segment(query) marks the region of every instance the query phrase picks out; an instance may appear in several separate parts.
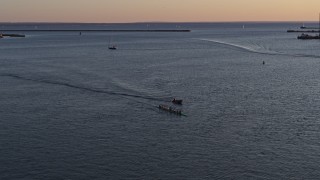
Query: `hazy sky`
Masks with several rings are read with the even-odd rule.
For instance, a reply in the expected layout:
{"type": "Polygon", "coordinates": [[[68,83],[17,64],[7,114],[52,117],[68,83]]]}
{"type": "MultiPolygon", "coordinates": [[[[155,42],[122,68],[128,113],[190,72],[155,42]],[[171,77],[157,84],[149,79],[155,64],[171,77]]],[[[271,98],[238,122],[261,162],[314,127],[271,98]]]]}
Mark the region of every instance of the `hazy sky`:
{"type": "Polygon", "coordinates": [[[0,0],[0,21],[3,22],[101,22],[105,23],[118,22],[144,22],[149,21],[192,22],[203,21],[207,22],[224,21],[317,21],[320,5],[320,0],[0,0]]]}

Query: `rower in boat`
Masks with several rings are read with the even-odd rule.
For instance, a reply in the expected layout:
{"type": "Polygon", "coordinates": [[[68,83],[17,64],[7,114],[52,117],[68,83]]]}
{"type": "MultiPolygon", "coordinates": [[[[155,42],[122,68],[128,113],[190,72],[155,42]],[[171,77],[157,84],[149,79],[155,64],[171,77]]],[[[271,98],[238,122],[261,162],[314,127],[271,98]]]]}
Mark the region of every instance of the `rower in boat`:
{"type": "Polygon", "coordinates": [[[174,98],[172,101],[173,105],[174,104],[182,105],[182,101],[184,100],[179,100],[174,98]]]}
{"type": "Polygon", "coordinates": [[[182,111],[177,109],[175,109],[170,106],[163,105],[159,105],[159,107],[158,108],[165,111],[175,114],[180,115],[182,115],[182,111]]]}

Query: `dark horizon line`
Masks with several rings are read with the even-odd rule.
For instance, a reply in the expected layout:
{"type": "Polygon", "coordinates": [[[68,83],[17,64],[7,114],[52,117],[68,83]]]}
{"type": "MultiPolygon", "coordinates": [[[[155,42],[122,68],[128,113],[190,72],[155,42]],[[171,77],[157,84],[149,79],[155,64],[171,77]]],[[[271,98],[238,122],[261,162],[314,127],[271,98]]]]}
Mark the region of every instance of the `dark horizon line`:
{"type": "Polygon", "coordinates": [[[187,29],[176,30],[174,29],[155,30],[120,30],[122,29],[116,30],[102,30],[78,29],[69,29],[65,30],[61,29],[53,30],[46,30],[24,29],[20,29],[16,30],[12,29],[7,29],[9,30],[0,30],[3,32],[191,32],[191,30],[187,29]]]}
{"type": "Polygon", "coordinates": [[[200,23],[198,24],[205,23],[314,23],[318,21],[199,21],[195,22],[191,21],[175,21],[177,22],[169,21],[148,21],[142,22],[144,21],[138,22],[41,22],[33,22],[29,21],[31,22],[0,22],[0,24],[147,24],[145,23],[154,24],[159,24],[164,23],[168,24],[183,23],[187,24],[190,23],[200,23]]]}

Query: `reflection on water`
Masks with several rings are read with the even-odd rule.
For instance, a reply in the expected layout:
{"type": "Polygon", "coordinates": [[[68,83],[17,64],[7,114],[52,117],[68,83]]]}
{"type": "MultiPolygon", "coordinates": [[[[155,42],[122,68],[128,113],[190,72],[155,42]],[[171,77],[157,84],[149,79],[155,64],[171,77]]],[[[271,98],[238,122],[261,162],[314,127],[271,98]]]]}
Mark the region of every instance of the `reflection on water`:
{"type": "MultiPolygon", "coordinates": [[[[72,32],[29,32],[25,39],[5,38],[0,40],[0,154],[0,162],[5,165],[0,169],[0,179],[129,179],[250,179],[284,179],[288,178],[305,179],[316,179],[320,174],[318,170],[319,155],[319,124],[317,120],[320,111],[319,90],[319,43],[315,41],[298,41],[294,35],[285,33],[293,25],[286,23],[246,24],[245,29],[238,23],[196,24],[188,23],[181,26],[194,30],[190,33],[124,33],[82,32],[82,36],[72,32]],[[159,104],[179,107],[187,116],[175,116],[157,109],[159,104]],[[108,51],[110,37],[119,48],[115,51],[108,51]],[[180,106],[171,103],[172,98],[183,99],[184,104],[180,106]]],[[[88,24],[75,26],[79,29],[109,28],[138,29],[144,24],[130,24],[115,26],[88,24]]],[[[40,28],[75,28],[74,24],[71,26],[55,24],[40,28]]],[[[170,29],[172,24],[156,24],[159,29],[170,29]]]]}

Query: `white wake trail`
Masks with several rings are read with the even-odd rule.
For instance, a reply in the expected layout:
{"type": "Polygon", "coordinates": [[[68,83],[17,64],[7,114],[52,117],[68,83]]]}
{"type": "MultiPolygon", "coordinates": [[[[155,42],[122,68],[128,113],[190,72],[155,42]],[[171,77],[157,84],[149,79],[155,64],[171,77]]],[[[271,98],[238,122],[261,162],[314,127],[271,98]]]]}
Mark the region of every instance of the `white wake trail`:
{"type": "Polygon", "coordinates": [[[230,46],[236,48],[247,51],[253,53],[263,54],[272,55],[289,55],[284,53],[273,51],[269,51],[265,50],[265,51],[260,50],[250,47],[242,45],[226,42],[221,41],[212,39],[211,39],[200,38],[195,40],[198,40],[212,42],[218,44],[230,46]]]}

